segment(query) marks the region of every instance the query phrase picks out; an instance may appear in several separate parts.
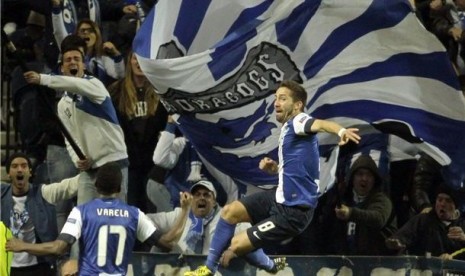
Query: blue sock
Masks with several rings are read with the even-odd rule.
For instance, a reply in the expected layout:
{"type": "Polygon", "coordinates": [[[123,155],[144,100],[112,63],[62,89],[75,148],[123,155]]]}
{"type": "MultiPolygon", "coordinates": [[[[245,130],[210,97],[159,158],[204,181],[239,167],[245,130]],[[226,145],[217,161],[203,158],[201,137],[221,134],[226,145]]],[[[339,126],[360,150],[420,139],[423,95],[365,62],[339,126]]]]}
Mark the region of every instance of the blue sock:
{"type": "Polygon", "coordinates": [[[222,255],[224,251],[230,244],[230,242],[234,234],[235,229],[236,225],[235,224],[231,224],[227,222],[222,218],[220,218],[216,227],[211,244],[209,249],[209,253],[207,258],[206,265],[211,271],[213,274],[217,271],[219,264],[219,260],[222,255]]]}
{"type": "Polygon", "coordinates": [[[264,249],[259,248],[243,256],[246,260],[250,264],[262,269],[264,269],[268,271],[272,269],[274,265],[274,263],[268,255],[267,256],[263,250],[264,249]]]}

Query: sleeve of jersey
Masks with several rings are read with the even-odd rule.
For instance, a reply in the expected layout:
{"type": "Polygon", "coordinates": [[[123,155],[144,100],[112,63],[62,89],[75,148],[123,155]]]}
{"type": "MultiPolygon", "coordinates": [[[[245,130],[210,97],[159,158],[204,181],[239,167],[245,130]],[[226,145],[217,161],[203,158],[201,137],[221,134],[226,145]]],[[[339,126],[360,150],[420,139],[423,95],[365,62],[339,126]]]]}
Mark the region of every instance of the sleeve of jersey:
{"type": "Polygon", "coordinates": [[[143,212],[139,210],[139,216],[137,230],[137,239],[142,242],[143,242],[149,238],[156,230],[156,228],[149,218],[143,212]]]}
{"type": "Polygon", "coordinates": [[[82,223],[82,219],[80,210],[78,208],[74,207],[67,219],[67,220],[59,236],[61,240],[62,239],[70,243],[73,243],[68,240],[68,238],[64,238],[71,236],[75,238],[75,240],[79,239],[81,235],[82,223]]]}
{"type": "Polygon", "coordinates": [[[315,120],[315,119],[310,116],[309,115],[304,113],[301,113],[296,116],[295,116],[293,120],[294,132],[298,135],[307,135],[312,132],[310,130],[312,125],[315,120]]]}

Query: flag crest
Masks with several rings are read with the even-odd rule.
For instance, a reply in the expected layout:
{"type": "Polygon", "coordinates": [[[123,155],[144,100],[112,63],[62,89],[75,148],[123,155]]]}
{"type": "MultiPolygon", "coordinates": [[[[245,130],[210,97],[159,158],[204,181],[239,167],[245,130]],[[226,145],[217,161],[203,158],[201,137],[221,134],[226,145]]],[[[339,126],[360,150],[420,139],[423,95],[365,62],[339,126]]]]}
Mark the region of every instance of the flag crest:
{"type": "MultiPolygon", "coordinates": [[[[301,1],[244,0],[240,1],[176,0],[160,0],[149,14],[137,34],[133,46],[142,69],[162,97],[162,101],[169,112],[180,114],[178,121],[183,132],[199,152],[214,168],[231,177],[237,182],[263,186],[276,184],[276,177],[267,175],[258,169],[259,160],[265,156],[277,157],[277,148],[280,125],[276,120],[273,105],[275,91],[282,80],[292,79],[302,83],[308,93],[307,112],[316,118],[334,120],[345,126],[357,126],[367,132],[378,131],[395,134],[416,145],[445,166],[445,178],[455,188],[461,187],[465,174],[465,101],[445,51],[440,42],[419,23],[409,3],[402,0],[359,0],[353,1],[313,0],[301,1]]],[[[320,145],[335,144],[337,136],[319,135],[320,145]]]]}

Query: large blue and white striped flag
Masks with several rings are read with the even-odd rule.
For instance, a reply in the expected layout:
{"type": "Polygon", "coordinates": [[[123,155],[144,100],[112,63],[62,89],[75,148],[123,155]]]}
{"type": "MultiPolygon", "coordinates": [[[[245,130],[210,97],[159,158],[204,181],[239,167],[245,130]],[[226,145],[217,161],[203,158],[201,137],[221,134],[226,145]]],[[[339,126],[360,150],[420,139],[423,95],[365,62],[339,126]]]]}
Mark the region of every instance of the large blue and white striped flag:
{"type": "MultiPolygon", "coordinates": [[[[165,105],[171,112],[178,113],[182,131],[192,142],[205,160],[222,173],[231,176],[235,181],[259,185],[276,184],[276,179],[259,171],[258,162],[265,154],[275,157],[280,124],[276,122],[273,105],[274,92],[281,80],[292,79],[302,82],[309,93],[307,111],[316,118],[335,120],[345,126],[360,126],[366,133],[375,130],[396,134],[417,145],[446,167],[446,175],[452,186],[459,187],[465,174],[465,102],[452,68],[440,43],[420,25],[406,0],[292,0],[284,1],[262,0],[159,0],[137,34],[133,45],[142,69],[161,94],[165,105]]],[[[320,135],[323,144],[336,142],[335,137],[320,135]]]]}

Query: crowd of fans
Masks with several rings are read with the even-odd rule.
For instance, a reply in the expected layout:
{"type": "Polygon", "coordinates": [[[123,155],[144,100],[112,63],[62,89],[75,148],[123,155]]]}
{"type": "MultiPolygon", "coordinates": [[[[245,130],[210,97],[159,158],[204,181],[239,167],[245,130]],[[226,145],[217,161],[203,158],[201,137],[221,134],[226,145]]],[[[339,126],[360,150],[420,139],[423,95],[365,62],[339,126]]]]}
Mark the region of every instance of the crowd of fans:
{"type": "MultiPolygon", "coordinates": [[[[98,168],[109,162],[118,163],[122,174],[121,199],[145,212],[159,230],[166,233],[172,229],[183,208],[190,204],[190,210],[177,245],[172,252],[183,253],[207,254],[211,238],[222,206],[237,196],[227,194],[220,183],[204,167],[194,148],[176,127],[176,122],[167,113],[156,90],[144,75],[130,46],[139,25],[156,1],[99,0],[100,10],[88,5],[89,1],[73,0],[75,8],[75,25],[68,24],[69,12],[62,0],[24,1],[2,1],[2,27],[17,49],[16,55],[7,54],[2,66],[2,76],[8,75],[22,148],[25,155],[14,155],[7,161],[7,171],[12,182],[32,182],[34,189],[12,190],[2,183],[2,222],[13,231],[15,237],[36,243],[54,240],[65,223],[66,218],[74,205],[85,203],[97,197],[94,184],[98,168]],[[60,118],[86,156],[80,157],[63,136],[60,118]],[[35,198],[31,202],[44,212],[27,211],[24,195],[35,198]],[[18,57],[26,62],[28,73],[19,67],[18,57]],[[21,227],[32,226],[36,233],[32,236],[21,227]],[[27,164],[15,164],[17,156],[26,158],[27,164]],[[92,107],[92,118],[81,111],[92,107]],[[66,185],[75,185],[65,192],[58,192],[66,185]],[[194,197],[187,202],[185,193],[194,197]],[[79,119],[69,120],[70,114],[79,119]],[[71,181],[65,179],[78,175],[71,181]]],[[[384,134],[363,136],[360,146],[353,143],[341,150],[336,185],[320,198],[311,224],[305,231],[288,243],[277,247],[265,244],[264,251],[270,254],[336,255],[397,255],[402,254],[439,256],[445,259],[465,259],[461,250],[465,247],[465,222],[462,215],[465,191],[451,190],[441,177],[441,166],[431,157],[415,149],[401,139],[384,134]],[[400,151],[390,150],[394,144],[400,151]]],[[[465,0],[416,0],[417,15],[422,24],[444,44],[462,87],[465,87],[465,0]]],[[[50,264],[56,265],[55,260],[43,259],[24,252],[13,257],[12,266],[18,274],[29,267],[37,273],[50,264]]],[[[136,243],[134,250],[151,250],[136,243]]],[[[65,258],[76,258],[79,252],[66,254],[65,258]]],[[[250,227],[245,224],[235,230],[250,227]]]]}

